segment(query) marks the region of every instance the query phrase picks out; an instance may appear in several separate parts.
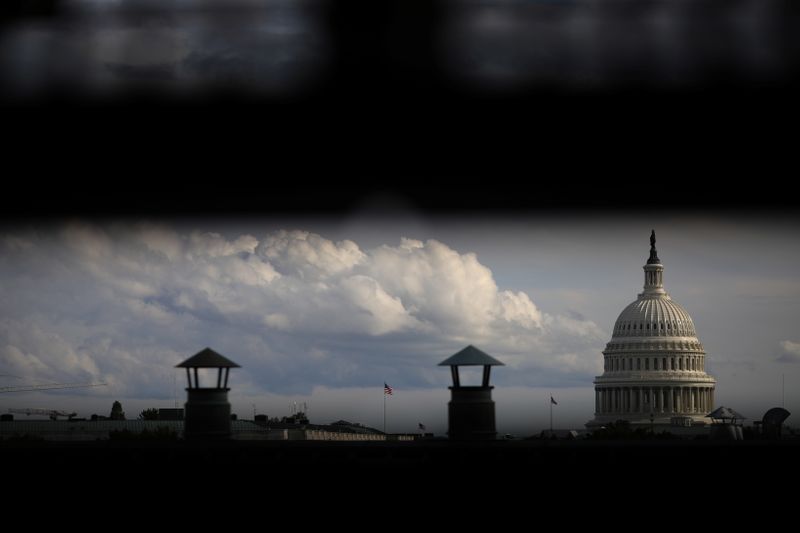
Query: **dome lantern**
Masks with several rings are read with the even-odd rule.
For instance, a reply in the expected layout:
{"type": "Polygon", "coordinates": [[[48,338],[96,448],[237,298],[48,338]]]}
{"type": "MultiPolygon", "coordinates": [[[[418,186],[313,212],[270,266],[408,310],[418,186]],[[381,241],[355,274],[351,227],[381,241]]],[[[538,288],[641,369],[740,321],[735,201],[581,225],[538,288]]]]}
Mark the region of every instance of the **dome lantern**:
{"type": "Polygon", "coordinates": [[[650,238],[651,247],[650,250],[650,255],[645,266],[643,268],[645,272],[645,278],[644,291],[643,295],[661,295],[666,293],[663,287],[663,274],[664,268],[658,256],[655,246],[656,239],[654,230],[652,230],[650,238]]]}

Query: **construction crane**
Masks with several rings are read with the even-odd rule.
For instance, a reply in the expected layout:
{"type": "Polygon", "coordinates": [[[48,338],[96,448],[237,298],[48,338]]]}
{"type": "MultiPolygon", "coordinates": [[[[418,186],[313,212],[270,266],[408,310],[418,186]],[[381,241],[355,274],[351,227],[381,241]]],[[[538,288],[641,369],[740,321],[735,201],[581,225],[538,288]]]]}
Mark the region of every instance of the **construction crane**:
{"type": "Polygon", "coordinates": [[[107,385],[107,383],[101,382],[95,382],[93,383],[60,383],[33,385],[10,387],[11,386],[4,387],[0,387],[0,393],[17,392],[31,391],[48,390],[60,389],[79,388],[103,386],[107,385]]]}
{"type": "Polygon", "coordinates": [[[77,413],[67,413],[66,411],[49,409],[33,408],[9,408],[10,413],[32,415],[46,415],[52,420],[58,420],[59,415],[71,419],[76,416],[77,413]]]}

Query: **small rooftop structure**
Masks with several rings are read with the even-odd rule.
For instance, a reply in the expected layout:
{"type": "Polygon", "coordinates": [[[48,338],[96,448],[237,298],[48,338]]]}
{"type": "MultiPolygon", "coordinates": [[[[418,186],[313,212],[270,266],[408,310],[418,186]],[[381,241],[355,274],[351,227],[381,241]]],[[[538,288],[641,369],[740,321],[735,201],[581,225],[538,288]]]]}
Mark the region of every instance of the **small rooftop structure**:
{"type": "Polygon", "coordinates": [[[496,439],[495,406],[490,393],[493,387],[489,385],[491,366],[504,366],[503,363],[471,345],[469,345],[452,356],[441,362],[438,366],[451,366],[453,384],[450,388],[451,392],[451,400],[448,405],[448,434],[450,439],[459,440],[492,440],[496,439]],[[461,385],[458,366],[483,366],[482,384],[478,386],[465,386],[461,385]]]}
{"type": "Polygon", "coordinates": [[[733,425],[737,419],[742,420],[747,418],[747,417],[728,407],[721,406],[707,415],[706,416],[713,419],[722,420],[724,424],[726,420],[730,420],[733,425]]]}
{"type": "Polygon", "coordinates": [[[231,407],[227,397],[229,370],[241,366],[207,347],[175,367],[180,368],[185,368],[188,382],[187,393],[187,401],[185,405],[185,427],[184,434],[187,439],[201,438],[206,439],[225,439],[231,436],[231,407]],[[207,386],[201,387],[199,369],[209,369],[217,368],[216,386],[207,386]]]}
{"type": "Polygon", "coordinates": [[[736,420],[742,420],[747,417],[728,407],[721,406],[705,416],[717,420],[722,420],[721,424],[712,425],[710,437],[714,440],[731,440],[738,441],[743,440],[743,433],[741,424],[736,424],[736,420]]]}
{"type": "Polygon", "coordinates": [[[218,373],[216,389],[227,389],[228,379],[230,368],[239,368],[239,365],[211,349],[207,347],[182,363],[176,365],[176,368],[186,368],[188,384],[188,389],[201,389],[198,369],[203,368],[218,368],[218,373]],[[189,370],[194,368],[194,384],[192,381],[192,375],[189,370]],[[225,370],[223,383],[223,369],[225,370]]]}
{"type": "Polygon", "coordinates": [[[483,366],[484,370],[483,374],[482,387],[489,387],[490,370],[491,366],[504,366],[504,363],[501,362],[482,351],[476,348],[472,344],[468,346],[440,363],[438,366],[450,366],[452,374],[454,388],[461,387],[458,366],[483,366]]]}
{"type": "Polygon", "coordinates": [[[790,416],[790,412],[784,408],[780,407],[775,407],[768,410],[763,416],[761,426],[762,435],[766,438],[771,439],[780,439],[782,435],[782,427],[785,420],[790,416]]]}
{"type": "Polygon", "coordinates": [[[790,416],[790,412],[784,408],[780,407],[775,407],[768,410],[764,415],[762,421],[763,424],[771,424],[780,425],[790,416]]]}

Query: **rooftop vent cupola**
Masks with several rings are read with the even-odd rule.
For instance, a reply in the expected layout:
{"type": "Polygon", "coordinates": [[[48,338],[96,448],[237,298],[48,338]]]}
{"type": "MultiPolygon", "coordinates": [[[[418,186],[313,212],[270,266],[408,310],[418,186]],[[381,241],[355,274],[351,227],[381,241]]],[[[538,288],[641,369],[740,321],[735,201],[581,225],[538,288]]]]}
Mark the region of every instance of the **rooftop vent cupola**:
{"type": "Polygon", "coordinates": [[[187,401],[185,405],[185,417],[184,434],[186,439],[225,439],[230,437],[231,431],[231,407],[228,401],[228,380],[230,368],[239,368],[239,365],[209,348],[206,348],[177,366],[177,368],[186,368],[188,385],[187,389],[187,401]],[[201,386],[201,374],[209,383],[205,386],[201,386]],[[218,369],[215,377],[208,369],[218,369]]]}
{"type": "Polygon", "coordinates": [[[459,352],[440,363],[439,366],[450,366],[453,380],[453,386],[449,387],[451,391],[451,400],[448,405],[448,435],[451,440],[492,440],[496,439],[495,406],[491,394],[493,387],[489,385],[491,366],[503,366],[504,364],[473,346],[469,345],[459,352]],[[478,386],[466,386],[461,384],[458,366],[483,366],[482,383],[478,386]]]}

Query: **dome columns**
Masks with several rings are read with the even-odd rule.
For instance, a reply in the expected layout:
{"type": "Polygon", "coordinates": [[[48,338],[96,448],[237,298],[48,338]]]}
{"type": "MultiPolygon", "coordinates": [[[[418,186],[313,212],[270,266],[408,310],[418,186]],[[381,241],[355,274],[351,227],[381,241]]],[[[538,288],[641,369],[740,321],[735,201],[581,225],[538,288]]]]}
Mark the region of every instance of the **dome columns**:
{"type": "Polygon", "coordinates": [[[596,388],[596,401],[595,414],[598,416],[652,413],[670,415],[704,415],[713,409],[713,394],[714,390],[712,384],[700,385],[650,386],[620,386],[600,387],[596,388]]]}

